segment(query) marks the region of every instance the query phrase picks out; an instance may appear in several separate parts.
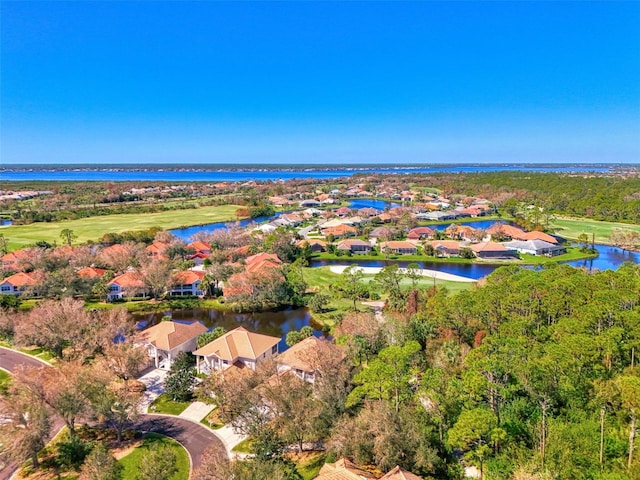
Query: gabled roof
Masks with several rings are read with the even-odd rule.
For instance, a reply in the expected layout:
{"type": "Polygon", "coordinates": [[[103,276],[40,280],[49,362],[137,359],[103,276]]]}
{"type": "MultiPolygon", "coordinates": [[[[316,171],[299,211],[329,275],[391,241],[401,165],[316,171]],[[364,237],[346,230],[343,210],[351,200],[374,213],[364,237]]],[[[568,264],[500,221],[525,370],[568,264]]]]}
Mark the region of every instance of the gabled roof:
{"type": "Polygon", "coordinates": [[[412,473],[402,469],[398,465],[390,471],[385,475],[378,480],[423,480],[422,478],[412,473]]]}
{"type": "Polygon", "coordinates": [[[246,258],[246,264],[248,265],[255,262],[258,262],[267,260],[277,264],[281,264],[282,262],[276,254],[270,253],[262,252],[257,254],[250,256],[246,258]]]}
{"type": "Polygon", "coordinates": [[[344,349],[326,340],[323,340],[315,336],[311,336],[295,344],[277,357],[277,363],[308,372],[313,372],[316,367],[316,360],[322,360],[323,354],[328,349],[338,349],[344,354],[344,349]]]}
{"type": "Polygon", "coordinates": [[[381,248],[398,249],[411,249],[415,250],[416,246],[413,244],[409,242],[405,241],[390,241],[388,242],[384,242],[380,244],[381,248]]]}
{"type": "Polygon", "coordinates": [[[191,248],[195,250],[197,252],[202,252],[211,251],[211,246],[208,244],[204,242],[200,241],[194,241],[187,245],[187,248],[191,248]]]}
{"type": "Polygon", "coordinates": [[[34,275],[29,273],[19,272],[4,279],[0,283],[5,283],[17,287],[32,286],[36,285],[37,282],[34,275]]]}
{"type": "Polygon", "coordinates": [[[184,271],[177,272],[174,276],[174,283],[179,284],[193,284],[198,281],[200,281],[205,277],[205,272],[201,271],[188,270],[184,271]]]}
{"type": "Polygon", "coordinates": [[[375,476],[359,468],[352,462],[345,458],[343,458],[333,463],[325,463],[319,473],[315,480],[375,480],[375,476]]]}
{"type": "Polygon", "coordinates": [[[116,284],[122,287],[144,287],[144,283],[139,273],[137,272],[125,272],[125,273],[114,278],[107,284],[109,285],[116,284]]]}
{"type": "Polygon", "coordinates": [[[348,239],[340,241],[337,245],[337,248],[340,249],[346,248],[350,248],[353,246],[358,246],[371,247],[371,244],[369,242],[359,239],[348,239]]]}
{"type": "Polygon", "coordinates": [[[119,244],[114,244],[106,247],[102,249],[101,253],[103,254],[122,253],[127,253],[127,250],[123,245],[119,244]]]}
{"type": "Polygon", "coordinates": [[[435,248],[444,248],[448,249],[459,250],[460,248],[460,243],[456,241],[450,240],[436,240],[429,243],[435,248]]]}
{"type": "Polygon", "coordinates": [[[539,231],[530,231],[532,232],[527,232],[523,234],[521,240],[541,240],[553,244],[557,244],[558,242],[556,238],[543,232],[539,231]]]}
{"type": "Polygon", "coordinates": [[[194,355],[208,356],[213,355],[227,361],[232,362],[239,357],[251,359],[257,359],[264,353],[280,342],[281,338],[250,332],[243,327],[239,327],[230,331],[199,349],[194,352],[194,355]]]}
{"type": "Polygon", "coordinates": [[[105,269],[94,267],[85,267],[77,271],[77,275],[80,277],[93,279],[94,278],[100,278],[105,274],[107,270],[105,269]]]}
{"type": "Polygon", "coordinates": [[[150,343],[159,349],[168,351],[194,338],[207,331],[207,327],[199,322],[194,322],[190,324],[179,323],[172,321],[163,321],[141,332],[139,338],[143,341],[150,343]]]}

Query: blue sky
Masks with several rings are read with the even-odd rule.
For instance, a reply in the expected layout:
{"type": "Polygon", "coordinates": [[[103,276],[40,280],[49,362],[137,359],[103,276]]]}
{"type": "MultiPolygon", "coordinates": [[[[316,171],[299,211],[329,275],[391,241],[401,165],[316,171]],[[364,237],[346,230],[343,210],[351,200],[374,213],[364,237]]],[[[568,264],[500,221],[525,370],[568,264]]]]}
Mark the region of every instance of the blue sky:
{"type": "Polygon", "coordinates": [[[4,1],[1,8],[0,163],[307,163],[592,162],[640,163],[640,2],[590,1],[309,2],[83,1],[4,1]]]}

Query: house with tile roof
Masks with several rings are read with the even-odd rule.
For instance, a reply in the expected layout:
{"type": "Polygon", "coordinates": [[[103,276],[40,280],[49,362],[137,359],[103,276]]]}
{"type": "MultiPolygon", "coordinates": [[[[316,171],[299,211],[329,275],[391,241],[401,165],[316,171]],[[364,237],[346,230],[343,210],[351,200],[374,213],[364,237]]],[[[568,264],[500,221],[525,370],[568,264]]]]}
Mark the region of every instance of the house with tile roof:
{"type": "Polygon", "coordinates": [[[170,321],[163,321],[142,331],[138,334],[137,343],[146,347],[149,357],[153,360],[155,367],[168,370],[171,366],[177,355],[181,352],[193,352],[197,347],[197,337],[208,330],[201,322],[185,323],[170,321]]]}
{"type": "Polygon", "coordinates": [[[390,471],[378,480],[423,480],[423,478],[416,475],[397,466],[390,471]]]}
{"type": "Polygon", "coordinates": [[[417,255],[417,246],[407,241],[390,241],[388,242],[382,242],[380,245],[380,252],[387,252],[405,255],[417,255]]]}
{"type": "Polygon", "coordinates": [[[312,238],[304,239],[297,242],[297,246],[303,248],[304,248],[307,244],[313,253],[325,252],[327,248],[327,242],[323,240],[312,238]]]}
{"type": "Polygon", "coordinates": [[[193,270],[186,270],[175,273],[173,277],[173,281],[169,291],[169,295],[174,296],[198,296],[200,297],[204,295],[204,291],[200,287],[206,272],[193,270]]]}
{"type": "Polygon", "coordinates": [[[278,372],[290,371],[299,378],[310,383],[314,383],[317,374],[322,372],[321,366],[327,358],[336,355],[340,358],[344,359],[345,355],[344,348],[326,340],[314,336],[310,336],[295,344],[281,354],[276,358],[277,368],[278,372]]]}
{"type": "Polygon", "coordinates": [[[366,254],[371,252],[372,248],[371,244],[366,241],[358,239],[346,239],[339,242],[336,247],[338,250],[350,252],[354,254],[366,254]]]}
{"type": "Polygon", "coordinates": [[[326,237],[330,235],[336,238],[340,238],[348,236],[353,236],[357,235],[357,229],[352,226],[343,224],[336,226],[322,229],[322,234],[326,237]]]}
{"type": "Polygon", "coordinates": [[[442,257],[458,256],[460,254],[460,250],[461,246],[459,242],[452,240],[436,240],[429,243],[434,249],[436,251],[436,255],[442,257]]]}
{"type": "Polygon", "coordinates": [[[204,346],[193,352],[197,359],[197,366],[198,372],[207,374],[214,370],[224,370],[232,366],[245,367],[255,370],[258,364],[268,358],[278,354],[278,344],[282,338],[250,332],[242,326],[228,332],[204,346]]]}
{"type": "Polygon", "coordinates": [[[121,275],[116,276],[107,284],[109,288],[107,296],[107,301],[112,301],[126,298],[137,297],[145,297],[149,295],[149,292],[140,274],[134,271],[128,271],[121,275]]]}
{"type": "Polygon", "coordinates": [[[376,476],[366,471],[359,468],[356,464],[345,458],[342,458],[334,463],[325,463],[320,470],[316,480],[376,480],[376,476]]]}
{"type": "Polygon", "coordinates": [[[211,246],[205,242],[201,241],[194,241],[185,246],[187,247],[186,248],[192,249],[197,253],[201,253],[205,255],[207,255],[211,254],[211,246]]]}
{"type": "Polygon", "coordinates": [[[538,256],[556,256],[567,252],[564,247],[540,240],[535,240],[528,240],[524,241],[520,240],[514,240],[503,244],[506,248],[518,251],[520,253],[538,256]]]}
{"type": "Polygon", "coordinates": [[[6,271],[15,271],[22,270],[24,265],[28,264],[32,258],[28,250],[24,249],[20,249],[12,252],[7,253],[1,257],[2,269],[6,271]]]}
{"type": "Polygon", "coordinates": [[[89,266],[90,267],[85,267],[78,270],[77,273],[78,276],[83,278],[92,279],[100,278],[108,271],[105,269],[89,266]]]}
{"type": "Polygon", "coordinates": [[[435,237],[435,231],[428,227],[417,227],[410,230],[407,235],[407,239],[412,240],[421,240],[435,237]]]}
{"type": "Polygon", "coordinates": [[[506,248],[503,244],[489,241],[470,245],[470,249],[472,250],[476,257],[485,259],[486,258],[500,258],[502,259],[517,258],[517,251],[506,248]]]}
{"type": "Polygon", "coordinates": [[[0,294],[19,296],[23,294],[30,289],[37,285],[37,277],[32,273],[19,272],[3,279],[0,283],[0,294]]]}

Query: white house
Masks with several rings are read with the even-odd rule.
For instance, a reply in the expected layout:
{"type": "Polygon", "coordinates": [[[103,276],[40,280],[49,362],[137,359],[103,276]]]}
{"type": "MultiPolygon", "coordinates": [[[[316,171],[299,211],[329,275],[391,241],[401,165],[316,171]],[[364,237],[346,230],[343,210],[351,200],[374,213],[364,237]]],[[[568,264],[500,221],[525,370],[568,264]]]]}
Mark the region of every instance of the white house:
{"type": "Polygon", "coordinates": [[[185,271],[180,271],[174,275],[173,282],[169,292],[171,296],[203,296],[204,293],[200,286],[205,275],[205,271],[187,270],[185,271]]]}
{"type": "Polygon", "coordinates": [[[148,291],[140,275],[136,272],[130,271],[132,272],[127,272],[112,279],[108,284],[109,289],[107,296],[107,300],[110,301],[131,297],[143,297],[148,296],[148,291]]]}
{"type": "Polygon", "coordinates": [[[197,347],[197,337],[208,330],[201,322],[185,323],[181,323],[173,321],[163,321],[143,331],[139,334],[137,343],[147,348],[149,357],[153,359],[155,367],[168,370],[175,359],[179,352],[193,352],[197,347]]]}
{"type": "Polygon", "coordinates": [[[209,373],[213,370],[224,370],[233,365],[242,366],[255,370],[258,363],[278,353],[278,344],[281,338],[250,332],[241,326],[228,332],[215,340],[193,352],[197,357],[197,368],[200,373],[209,373]]]}
{"type": "Polygon", "coordinates": [[[311,336],[297,343],[278,356],[276,360],[278,372],[290,371],[299,378],[310,383],[314,383],[317,374],[321,373],[322,367],[330,357],[336,355],[342,360],[345,356],[344,349],[326,340],[311,336]]]}

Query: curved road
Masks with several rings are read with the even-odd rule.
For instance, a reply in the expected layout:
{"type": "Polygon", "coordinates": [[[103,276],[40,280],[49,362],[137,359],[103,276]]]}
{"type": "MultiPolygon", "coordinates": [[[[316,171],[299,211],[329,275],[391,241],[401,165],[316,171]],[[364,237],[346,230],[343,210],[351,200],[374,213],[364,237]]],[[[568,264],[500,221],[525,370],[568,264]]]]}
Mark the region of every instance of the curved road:
{"type": "MultiPolygon", "coordinates": [[[[225,452],[224,444],[213,432],[201,425],[179,417],[151,414],[140,415],[133,426],[136,430],[147,431],[163,434],[174,439],[183,445],[191,457],[192,469],[200,465],[204,451],[214,444],[225,452]]],[[[0,347],[0,368],[12,372],[20,365],[41,366],[47,363],[25,354],[2,347],[0,347]]],[[[0,480],[6,480],[10,478],[14,471],[16,465],[11,465],[0,471],[0,480]]]]}

